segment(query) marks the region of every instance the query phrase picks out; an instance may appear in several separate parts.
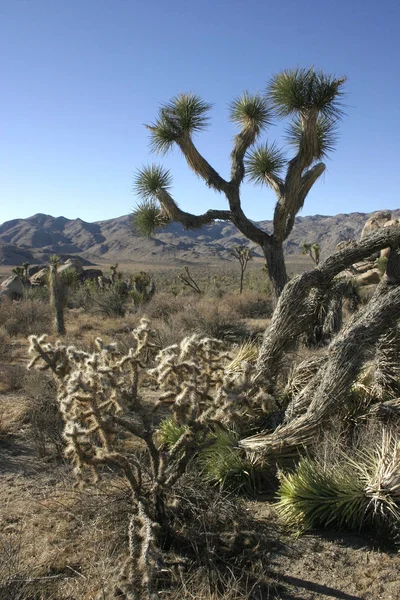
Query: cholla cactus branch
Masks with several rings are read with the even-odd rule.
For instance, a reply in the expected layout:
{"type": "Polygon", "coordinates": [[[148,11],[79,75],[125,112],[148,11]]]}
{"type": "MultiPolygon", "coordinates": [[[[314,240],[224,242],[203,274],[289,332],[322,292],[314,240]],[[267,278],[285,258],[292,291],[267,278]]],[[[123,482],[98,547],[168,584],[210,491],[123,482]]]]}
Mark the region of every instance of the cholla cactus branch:
{"type": "Polygon", "coordinates": [[[115,344],[106,344],[101,338],[97,338],[95,352],[87,353],[61,343],[47,344],[44,337],[31,337],[31,367],[51,369],[57,381],[59,408],[65,423],[64,434],[66,445],[65,453],[72,465],[78,482],[95,481],[102,476],[105,467],[125,478],[132,492],[132,516],[129,528],[129,558],[123,568],[117,590],[124,598],[136,600],[150,600],[162,560],[160,549],[171,536],[171,525],[166,505],[170,490],[183,474],[192,458],[212,442],[211,432],[218,425],[230,426],[256,412],[262,404],[260,393],[251,395],[247,394],[255,366],[239,360],[235,371],[226,368],[233,358],[221,341],[196,335],[185,338],[181,343],[159,351],[149,321],[143,318],[141,323],[132,333],[132,346],[126,354],[122,355],[115,344]],[[159,403],[169,406],[176,425],[183,429],[173,444],[160,443],[160,435],[153,423],[152,415],[140,394],[140,376],[143,371],[157,381],[162,394],[159,403]],[[139,439],[147,448],[148,462],[137,459],[125,442],[131,438],[139,439]]]}

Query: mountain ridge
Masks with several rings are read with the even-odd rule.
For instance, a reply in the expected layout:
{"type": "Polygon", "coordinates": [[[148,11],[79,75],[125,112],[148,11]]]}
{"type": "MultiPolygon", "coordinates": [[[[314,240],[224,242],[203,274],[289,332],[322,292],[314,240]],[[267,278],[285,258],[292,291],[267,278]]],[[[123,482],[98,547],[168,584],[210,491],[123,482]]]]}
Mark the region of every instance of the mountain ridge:
{"type": "MultiPolygon", "coordinates": [[[[46,261],[51,254],[70,255],[79,255],[92,262],[103,263],[118,262],[152,262],[161,264],[186,263],[203,263],[207,264],[231,259],[230,252],[234,244],[248,244],[257,256],[262,256],[260,248],[247,240],[230,222],[217,221],[197,230],[184,230],[180,224],[173,223],[158,231],[156,236],[149,239],[139,237],[132,232],[129,215],[93,222],[86,222],[79,218],[71,219],[62,216],[56,217],[42,213],[38,213],[25,219],[14,219],[0,224],[0,263],[7,265],[21,264],[25,260],[33,264],[46,261]]],[[[322,259],[332,253],[340,241],[358,238],[366,221],[373,213],[354,212],[350,214],[298,216],[291,234],[285,244],[285,254],[301,253],[301,243],[320,243],[322,259]]],[[[254,222],[268,233],[272,232],[272,221],[254,222]]],[[[400,217],[400,208],[391,211],[394,218],[400,217]]]]}

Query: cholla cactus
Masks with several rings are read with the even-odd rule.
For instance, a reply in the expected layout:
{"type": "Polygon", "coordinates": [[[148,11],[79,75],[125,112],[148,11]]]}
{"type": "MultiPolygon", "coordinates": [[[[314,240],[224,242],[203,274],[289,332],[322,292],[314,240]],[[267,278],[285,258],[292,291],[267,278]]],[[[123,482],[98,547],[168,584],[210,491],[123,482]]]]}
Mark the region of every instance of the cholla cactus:
{"type": "Polygon", "coordinates": [[[218,423],[230,426],[257,412],[269,410],[270,398],[252,384],[251,377],[254,371],[254,366],[244,361],[241,364],[241,368],[234,371],[228,368],[232,361],[232,355],[221,352],[224,342],[210,338],[203,338],[197,333],[181,341],[180,345],[173,345],[162,350],[157,357],[157,366],[149,372],[156,375],[160,387],[164,392],[159,401],[160,404],[169,404],[172,412],[178,424],[213,424],[218,423]]]}
{"type": "Polygon", "coordinates": [[[132,345],[127,354],[121,356],[115,344],[106,345],[99,337],[96,341],[96,350],[92,353],[83,352],[59,342],[52,344],[46,343],[45,336],[30,338],[32,359],[30,367],[52,370],[58,384],[58,402],[65,423],[64,434],[66,445],[65,453],[72,464],[79,483],[89,480],[95,481],[101,476],[104,465],[123,475],[131,488],[133,509],[129,527],[129,557],[122,569],[117,590],[129,600],[146,600],[150,598],[163,561],[160,549],[172,534],[166,504],[168,493],[184,472],[190,459],[210,443],[210,432],[216,424],[230,425],[251,414],[260,403],[260,391],[249,392],[251,375],[254,367],[244,362],[239,371],[229,372],[225,368],[233,358],[225,352],[221,341],[194,335],[183,340],[180,345],[171,346],[157,353],[156,337],[147,319],[142,319],[138,328],[133,331],[132,345]],[[162,392],[159,404],[169,404],[175,423],[183,429],[173,446],[160,442],[159,430],[153,425],[150,411],[139,393],[140,376],[143,372],[156,379],[162,392]],[[126,437],[140,438],[147,447],[149,466],[126,450],[126,437]]]}

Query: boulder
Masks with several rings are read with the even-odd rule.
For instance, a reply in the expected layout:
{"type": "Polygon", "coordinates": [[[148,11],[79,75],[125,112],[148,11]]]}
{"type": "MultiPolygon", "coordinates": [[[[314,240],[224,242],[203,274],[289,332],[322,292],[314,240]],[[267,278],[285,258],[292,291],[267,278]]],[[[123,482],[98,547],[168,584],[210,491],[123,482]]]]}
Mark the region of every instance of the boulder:
{"type": "Polygon", "coordinates": [[[363,261],[354,264],[354,268],[358,274],[364,273],[372,269],[374,264],[373,261],[363,261]]]}
{"type": "Polygon", "coordinates": [[[47,284],[47,280],[49,267],[44,267],[30,278],[31,285],[34,286],[42,286],[47,284]]]}
{"type": "Polygon", "coordinates": [[[364,226],[361,235],[361,239],[380,228],[384,226],[389,221],[391,221],[391,211],[378,211],[372,215],[367,221],[364,226]]]}
{"type": "Polygon", "coordinates": [[[43,265],[34,265],[28,268],[28,277],[30,278],[41,270],[45,268],[49,268],[46,265],[42,264],[43,265]]]}
{"type": "Polygon", "coordinates": [[[13,275],[1,283],[0,288],[1,295],[7,297],[11,299],[18,299],[22,298],[24,291],[24,286],[20,278],[16,275],[13,275]]]}
{"type": "Polygon", "coordinates": [[[58,266],[58,273],[61,273],[69,269],[74,270],[80,276],[83,272],[83,268],[79,260],[77,259],[69,259],[63,264],[58,266]]]}
{"type": "Polygon", "coordinates": [[[381,275],[378,269],[372,269],[356,277],[356,280],[360,286],[363,286],[380,283],[381,275]]]}

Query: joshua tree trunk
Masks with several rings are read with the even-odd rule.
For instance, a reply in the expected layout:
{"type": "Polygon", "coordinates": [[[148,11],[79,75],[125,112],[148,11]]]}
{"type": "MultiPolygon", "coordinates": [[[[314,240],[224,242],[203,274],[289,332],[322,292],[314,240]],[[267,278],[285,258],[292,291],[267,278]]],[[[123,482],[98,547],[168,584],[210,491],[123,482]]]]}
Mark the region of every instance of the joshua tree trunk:
{"type": "Polygon", "coordinates": [[[62,293],[61,286],[59,279],[59,275],[57,271],[57,266],[54,264],[50,264],[50,271],[49,275],[50,279],[50,301],[55,313],[55,327],[57,335],[63,335],[66,333],[64,319],[64,309],[62,293]]]}
{"type": "Polygon", "coordinates": [[[277,242],[273,239],[265,242],[263,246],[263,250],[266,261],[266,265],[270,280],[272,285],[274,297],[277,302],[282,291],[287,282],[287,276],[282,243],[277,242]]]}

